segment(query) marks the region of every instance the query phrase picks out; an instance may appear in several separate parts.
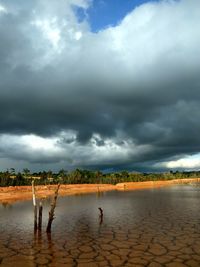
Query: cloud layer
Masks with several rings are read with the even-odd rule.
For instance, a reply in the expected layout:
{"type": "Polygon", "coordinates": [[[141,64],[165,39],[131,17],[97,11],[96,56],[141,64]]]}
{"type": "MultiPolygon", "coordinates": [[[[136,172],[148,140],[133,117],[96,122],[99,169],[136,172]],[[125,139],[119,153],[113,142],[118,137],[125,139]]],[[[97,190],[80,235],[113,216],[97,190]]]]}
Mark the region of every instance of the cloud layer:
{"type": "Polygon", "coordinates": [[[200,113],[200,63],[199,59],[200,49],[200,4],[198,0],[162,1],[145,4],[133,10],[115,27],[111,27],[95,33],[91,32],[87,19],[87,10],[93,2],[88,0],[52,0],[50,6],[48,1],[0,0],[0,141],[0,167],[3,168],[11,162],[17,167],[25,163],[33,169],[44,163],[46,168],[56,169],[62,167],[68,168],[81,167],[87,168],[148,170],[174,167],[163,163],[196,154],[200,151],[199,125],[200,113]],[[84,20],[80,22],[75,8],[82,8],[86,15],[84,20]]]}

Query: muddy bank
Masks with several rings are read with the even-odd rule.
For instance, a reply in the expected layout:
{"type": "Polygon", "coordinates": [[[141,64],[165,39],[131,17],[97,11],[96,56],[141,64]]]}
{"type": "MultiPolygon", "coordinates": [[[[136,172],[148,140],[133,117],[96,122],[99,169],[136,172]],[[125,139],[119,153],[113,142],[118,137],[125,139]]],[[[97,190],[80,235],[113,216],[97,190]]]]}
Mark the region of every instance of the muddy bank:
{"type": "MultiPolygon", "coordinates": [[[[100,192],[115,190],[135,190],[151,188],[158,188],[164,186],[169,186],[175,184],[182,184],[189,183],[200,182],[200,178],[196,178],[192,179],[180,179],[164,181],[158,181],[136,182],[120,183],[115,185],[105,184],[81,184],[65,185],[61,185],[59,192],[59,195],[63,196],[66,195],[70,195],[100,192]]],[[[0,187],[0,203],[7,202],[12,202],[20,200],[27,200],[32,198],[32,191],[31,186],[18,186],[14,187],[0,187]]],[[[36,186],[36,190],[37,198],[45,198],[53,195],[57,185],[44,185],[42,186],[36,186]]]]}
{"type": "MultiPolygon", "coordinates": [[[[114,185],[100,184],[74,184],[72,185],[61,185],[59,191],[59,195],[63,196],[66,195],[72,195],[89,193],[106,191],[115,190],[115,186],[114,185]]],[[[3,202],[12,202],[20,200],[27,200],[32,198],[32,190],[31,186],[17,186],[15,187],[1,187],[0,190],[0,203],[3,202]]],[[[39,198],[46,198],[54,194],[55,191],[57,187],[57,185],[41,185],[35,187],[36,189],[36,197],[39,198]]]]}
{"type": "Polygon", "coordinates": [[[151,188],[158,188],[163,186],[167,186],[177,184],[182,184],[195,183],[200,182],[200,178],[193,178],[189,179],[178,179],[162,181],[163,180],[158,181],[154,181],[140,182],[134,182],[122,183],[118,183],[116,186],[117,190],[129,190],[151,188]]]}

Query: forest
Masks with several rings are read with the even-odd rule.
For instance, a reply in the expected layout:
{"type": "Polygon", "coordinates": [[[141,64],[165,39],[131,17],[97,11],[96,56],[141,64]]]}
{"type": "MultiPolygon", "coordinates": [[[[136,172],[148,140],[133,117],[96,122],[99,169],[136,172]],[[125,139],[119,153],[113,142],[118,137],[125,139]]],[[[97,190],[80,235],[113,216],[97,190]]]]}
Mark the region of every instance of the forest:
{"type": "Polygon", "coordinates": [[[14,168],[10,169],[0,173],[0,187],[13,186],[31,185],[32,180],[34,180],[36,185],[58,184],[56,183],[65,184],[115,184],[123,182],[140,182],[145,181],[168,180],[176,179],[195,178],[200,178],[200,171],[183,172],[177,171],[173,171],[158,173],[145,173],[122,171],[118,172],[104,173],[100,171],[96,171],[77,169],[69,172],[63,169],[58,172],[47,171],[37,172],[31,173],[29,169],[25,168],[22,172],[16,172],[14,168]]]}

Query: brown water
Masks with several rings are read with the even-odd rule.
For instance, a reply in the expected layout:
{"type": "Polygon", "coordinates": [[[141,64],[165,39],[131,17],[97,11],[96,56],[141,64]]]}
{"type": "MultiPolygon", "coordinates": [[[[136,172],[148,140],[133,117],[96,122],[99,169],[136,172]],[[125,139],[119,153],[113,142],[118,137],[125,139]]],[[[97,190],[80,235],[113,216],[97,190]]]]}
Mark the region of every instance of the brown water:
{"type": "Polygon", "coordinates": [[[165,188],[123,192],[114,191],[104,193],[100,195],[94,194],[75,196],[59,197],[56,212],[56,217],[53,223],[51,236],[46,235],[45,230],[50,201],[46,199],[44,206],[43,233],[36,236],[33,232],[33,214],[31,201],[21,202],[10,205],[0,205],[0,266],[24,267],[35,266],[92,266],[147,266],[154,267],[165,266],[169,267],[194,266],[200,266],[200,187],[183,185],[165,188]],[[104,211],[103,221],[99,217],[98,207],[102,207],[104,211]]]}

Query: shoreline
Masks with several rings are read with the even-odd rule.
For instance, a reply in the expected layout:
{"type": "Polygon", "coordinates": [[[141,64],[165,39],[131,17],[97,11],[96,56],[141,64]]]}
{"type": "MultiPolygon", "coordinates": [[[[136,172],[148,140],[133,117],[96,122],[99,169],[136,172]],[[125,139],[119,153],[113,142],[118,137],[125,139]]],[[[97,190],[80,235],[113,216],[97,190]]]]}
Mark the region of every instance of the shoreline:
{"type": "MultiPolygon", "coordinates": [[[[156,181],[134,182],[129,182],[119,183],[115,185],[107,184],[75,184],[61,185],[59,191],[59,196],[76,195],[78,194],[97,193],[109,191],[121,191],[138,190],[156,188],[173,185],[178,184],[183,184],[200,182],[200,178],[190,178],[188,179],[184,179],[166,180],[164,181],[160,180],[156,181]]],[[[28,200],[32,200],[32,186],[17,186],[15,187],[0,187],[0,203],[10,203],[18,201],[28,200]]],[[[56,185],[38,185],[40,186],[35,186],[36,190],[36,197],[40,199],[42,198],[46,198],[55,194],[56,185]]]]}

